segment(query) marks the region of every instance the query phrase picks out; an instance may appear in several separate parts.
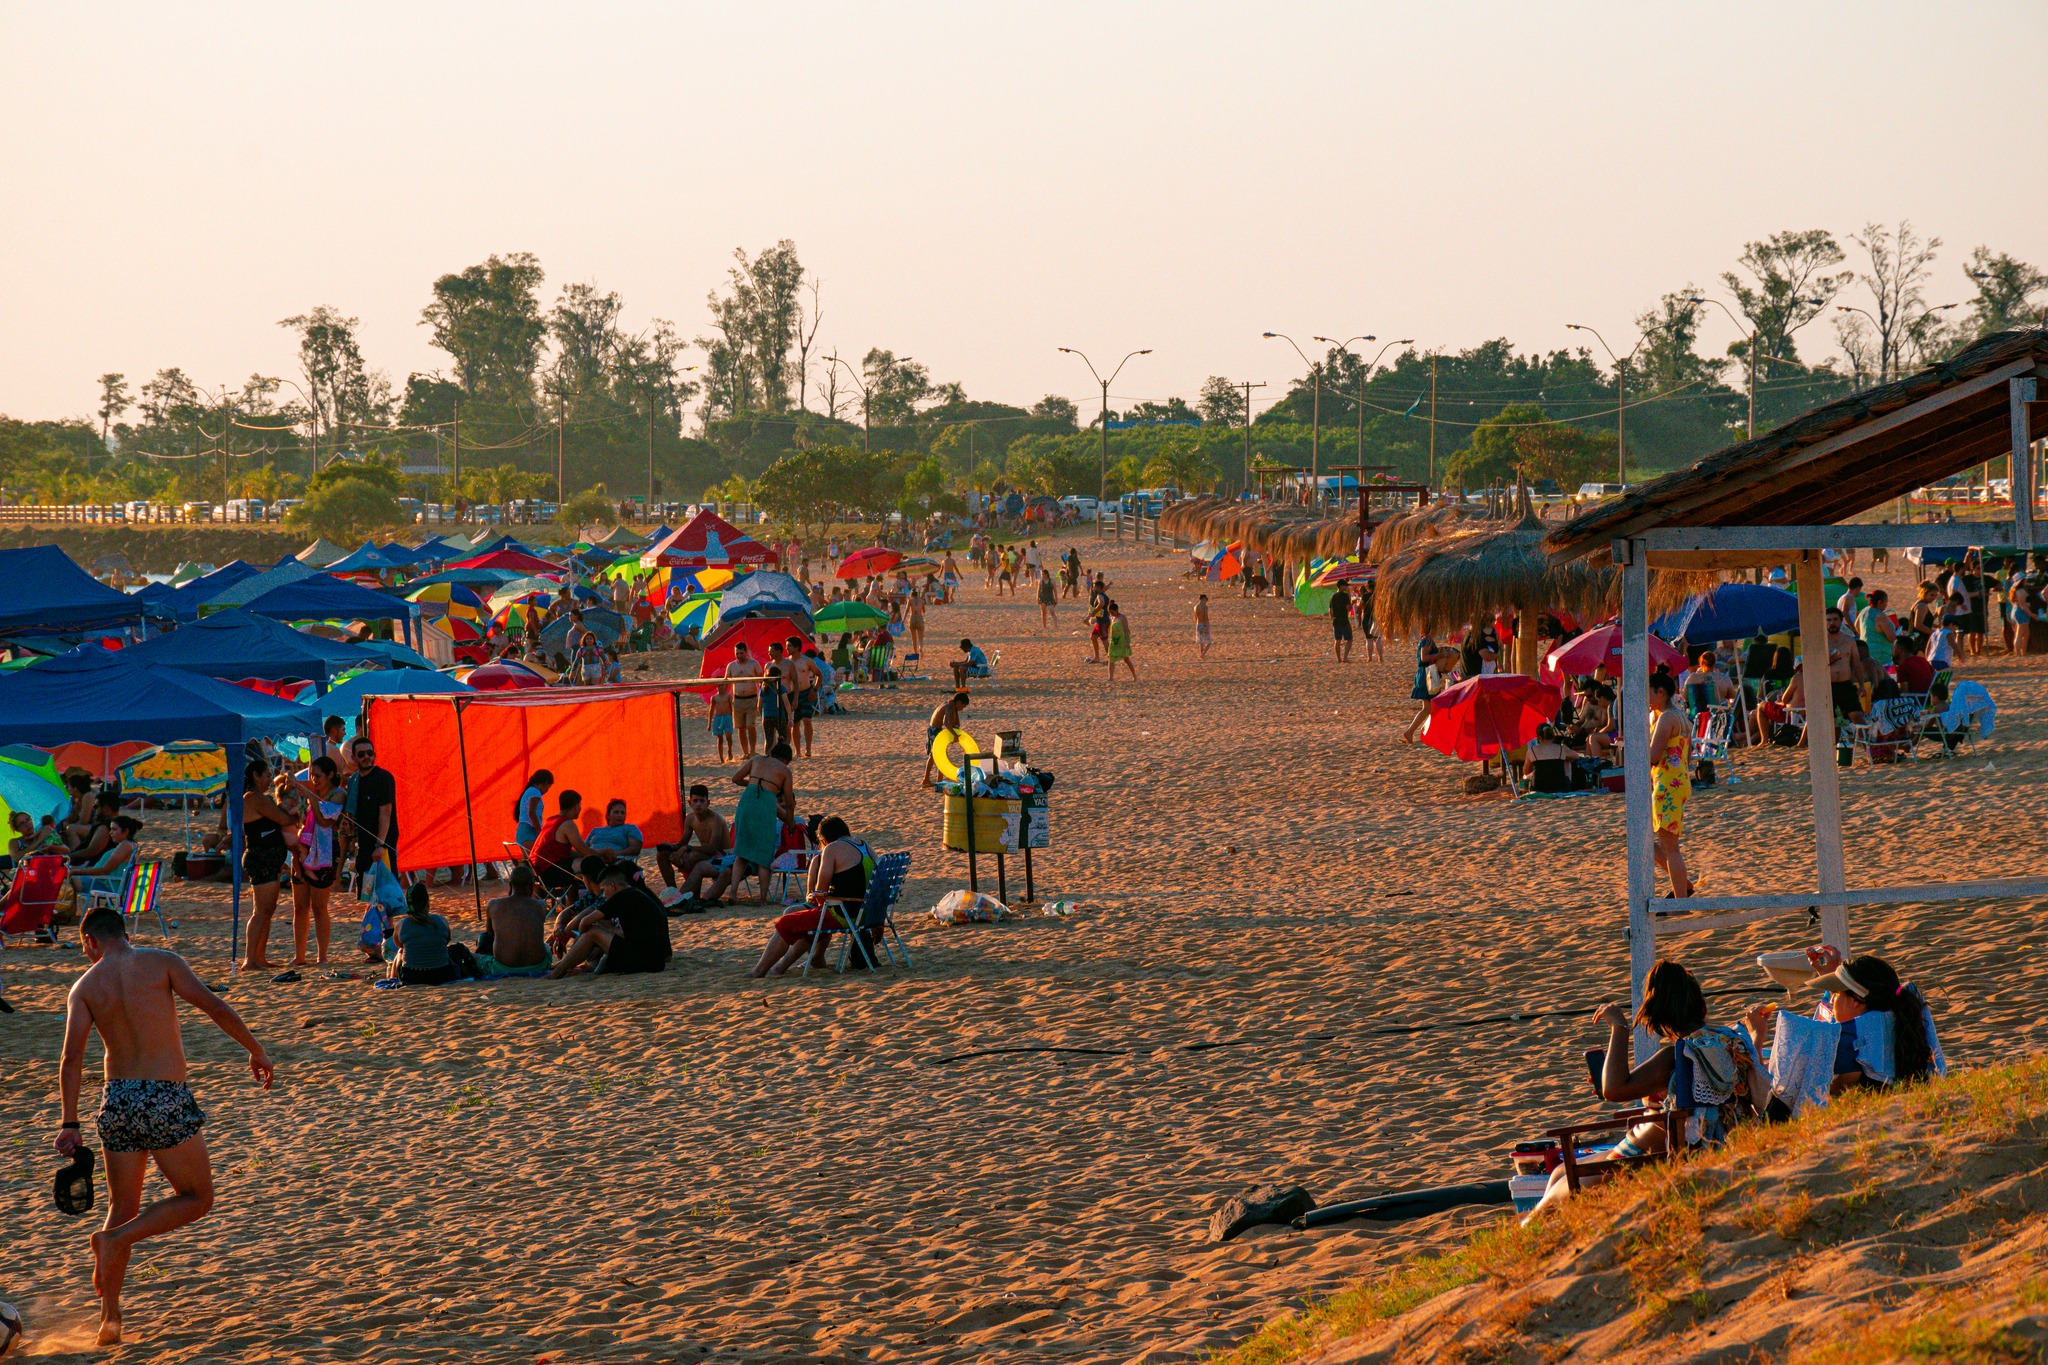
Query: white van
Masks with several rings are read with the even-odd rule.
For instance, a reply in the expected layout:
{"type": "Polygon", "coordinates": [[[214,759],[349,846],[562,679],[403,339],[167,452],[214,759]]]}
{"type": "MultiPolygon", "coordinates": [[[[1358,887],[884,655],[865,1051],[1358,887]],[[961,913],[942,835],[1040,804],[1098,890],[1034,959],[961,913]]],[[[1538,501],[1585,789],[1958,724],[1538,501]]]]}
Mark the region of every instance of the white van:
{"type": "Polygon", "coordinates": [[[1626,486],[1620,483],[1606,482],[1587,482],[1581,484],[1575,495],[1578,500],[1596,500],[1620,495],[1626,491],[1626,486]]]}

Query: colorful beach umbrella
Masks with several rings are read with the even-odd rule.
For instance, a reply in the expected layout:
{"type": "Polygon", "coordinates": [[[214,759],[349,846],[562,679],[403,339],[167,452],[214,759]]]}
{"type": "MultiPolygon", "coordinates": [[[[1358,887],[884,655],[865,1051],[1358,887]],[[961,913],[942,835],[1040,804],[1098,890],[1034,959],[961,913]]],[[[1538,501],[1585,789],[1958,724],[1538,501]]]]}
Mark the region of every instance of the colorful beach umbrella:
{"type": "Polygon", "coordinates": [[[813,616],[814,631],[821,634],[838,634],[888,625],[889,617],[887,613],[867,603],[859,601],[830,602],[813,616]]]}
{"type": "Polygon", "coordinates": [[[225,751],[221,746],[193,741],[181,741],[152,748],[123,764],[120,773],[122,790],[172,797],[208,797],[220,795],[226,788],[227,765],[225,751]]]}
{"type": "Polygon", "coordinates": [[[1332,587],[1340,583],[1373,580],[1377,575],[1377,567],[1352,561],[1340,561],[1325,568],[1313,581],[1315,586],[1332,587]]]}
{"type": "Polygon", "coordinates": [[[900,560],[893,568],[897,572],[912,576],[935,574],[941,570],[942,564],[928,556],[919,555],[900,560]]]}
{"type": "MultiPolygon", "coordinates": [[[[1545,671],[1570,676],[1590,676],[1598,666],[1605,665],[1611,676],[1622,677],[1622,636],[1619,622],[1613,622],[1585,632],[1552,651],[1545,660],[1545,671]]],[[[1664,640],[1653,634],[1648,637],[1649,657],[1652,668],[1661,662],[1674,670],[1681,670],[1687,665],[1684,656],[1664,640]]]]}
{"type": "Polygon", "coordinates": [[[12,811],[22,811],[38,822],[46,813],[61,821],[69,810],[70,800],[62,785],[61,776],[49,752],[23,745],[10,745],[0,749],[0,829],[4,829],[12,811]]]}
{"type": "Polygon", "coordinates": [[[836,576],[844,581],[877,575],[886,572],[901,562],[904,557],[900,552],[878,546],[858,550],[846,556],[837,569],[836,576]]]}
{"type": "Polygon", "coordinates": [[[436,603],[446,605],[448,616],[471,620],[482,620],[491,613],[486,600],[471,588],[458,584],[444,582],[425,586],[407,594],[406,600],[418,603],[436,603]]]}
{"type": "Polygon", "coordinates": [[[714,591],[689,595],[668,614],[672,625],[677,632],[694,629],[700,637],[710,634],[716,627],[720,617],[719,594],[714,591]]]}
{"type": "Polygon", "coordinates": [[[1538,727],[1553,721],[1563,700],[1558,688],[1521,674],[1490,674],[1467,679],[1446,689],[1431,701],[1431,711],[1421,736],[1424,742],[1449,756],[1466,761],[1475,761],[1525,746],[1535,737],[1538,727]]]}
{"type": "Polygon", "coordinates": [[[478,667],[458,677],[472,688],[484,691],[533,689],[548,686],[548,681],[539,672],[519,661],[511,660],[500,660],[478,667]]]}

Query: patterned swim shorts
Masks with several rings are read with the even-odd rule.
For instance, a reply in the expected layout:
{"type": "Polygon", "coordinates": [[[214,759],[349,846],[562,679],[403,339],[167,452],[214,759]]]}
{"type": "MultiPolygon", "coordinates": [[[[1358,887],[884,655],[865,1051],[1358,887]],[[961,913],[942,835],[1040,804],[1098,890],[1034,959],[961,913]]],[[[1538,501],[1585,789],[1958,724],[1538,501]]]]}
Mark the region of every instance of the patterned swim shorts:
{"type": "Polygon", "coordinates": [[[96,1123],[105,1148],[112,1152],[155,1152],[178,1146],[199,1134],[206,1119],[187,1083],[140,1079],[111,1079],[105,1082],[103,1106],[96,1123]]]}

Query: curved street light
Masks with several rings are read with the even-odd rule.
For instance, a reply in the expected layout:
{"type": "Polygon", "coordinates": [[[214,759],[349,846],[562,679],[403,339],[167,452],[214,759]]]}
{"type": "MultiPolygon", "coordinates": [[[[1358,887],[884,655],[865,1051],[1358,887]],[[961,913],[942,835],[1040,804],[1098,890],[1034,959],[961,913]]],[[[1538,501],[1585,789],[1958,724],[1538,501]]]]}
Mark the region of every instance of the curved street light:
{"type": "MultiPolygon", "coordinates": [[[[1102,505],[1106,500],[1107,423],[1108,419],[1107,397],[1109,387],[1130,359],[1152,353],[1150,348],[1135,350],[1126,355],[1106,379],[1102,377],[1087,355],[1078,349],[1063,347],[1055,348],[1061,353],[1074,355],[1081,358],[1099,384],[1101,393],[1101,408],[1099,442],[1099,479],[1096,517],[1099,526],[1102,505]]],[[[1118,518],[1118,538],[1121,539],[1122,520],[1118,518]]]]}
{"type": "MultiPolygon", "coordinates": [[[[1356,404],[1357,435],[1356,440],[1356,459],[1359,467],[1360,497],[1364,499],[1363,444],[1365,413],[1364,390],[1369,377],[1387,350],[1398,345],[1413,345],[1413,339],[1397,339],[1383,344],[1370,362],[1363,365],[1359,371],[1356,404]]],[[[1328,337],[1316,336],[1312,340],[1328,344],[1357,358],[1350,348],[1354,342],[1376,340],[1376,334],[1364,334],[1340,342],[1328,337]]]]}

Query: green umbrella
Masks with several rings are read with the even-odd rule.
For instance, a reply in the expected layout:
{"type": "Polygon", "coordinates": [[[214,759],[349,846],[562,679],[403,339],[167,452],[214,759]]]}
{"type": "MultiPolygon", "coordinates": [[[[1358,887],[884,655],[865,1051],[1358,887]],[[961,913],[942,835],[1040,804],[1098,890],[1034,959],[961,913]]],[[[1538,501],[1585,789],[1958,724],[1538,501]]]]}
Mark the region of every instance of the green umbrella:
{"type": "Polygon", "coordinates": [[[890,621],[887,613],[865,602],[845,600],[828,604],[814,615],[813,622],[816,632],[825,634],[842,633],[886,625],[890,621]]]}

